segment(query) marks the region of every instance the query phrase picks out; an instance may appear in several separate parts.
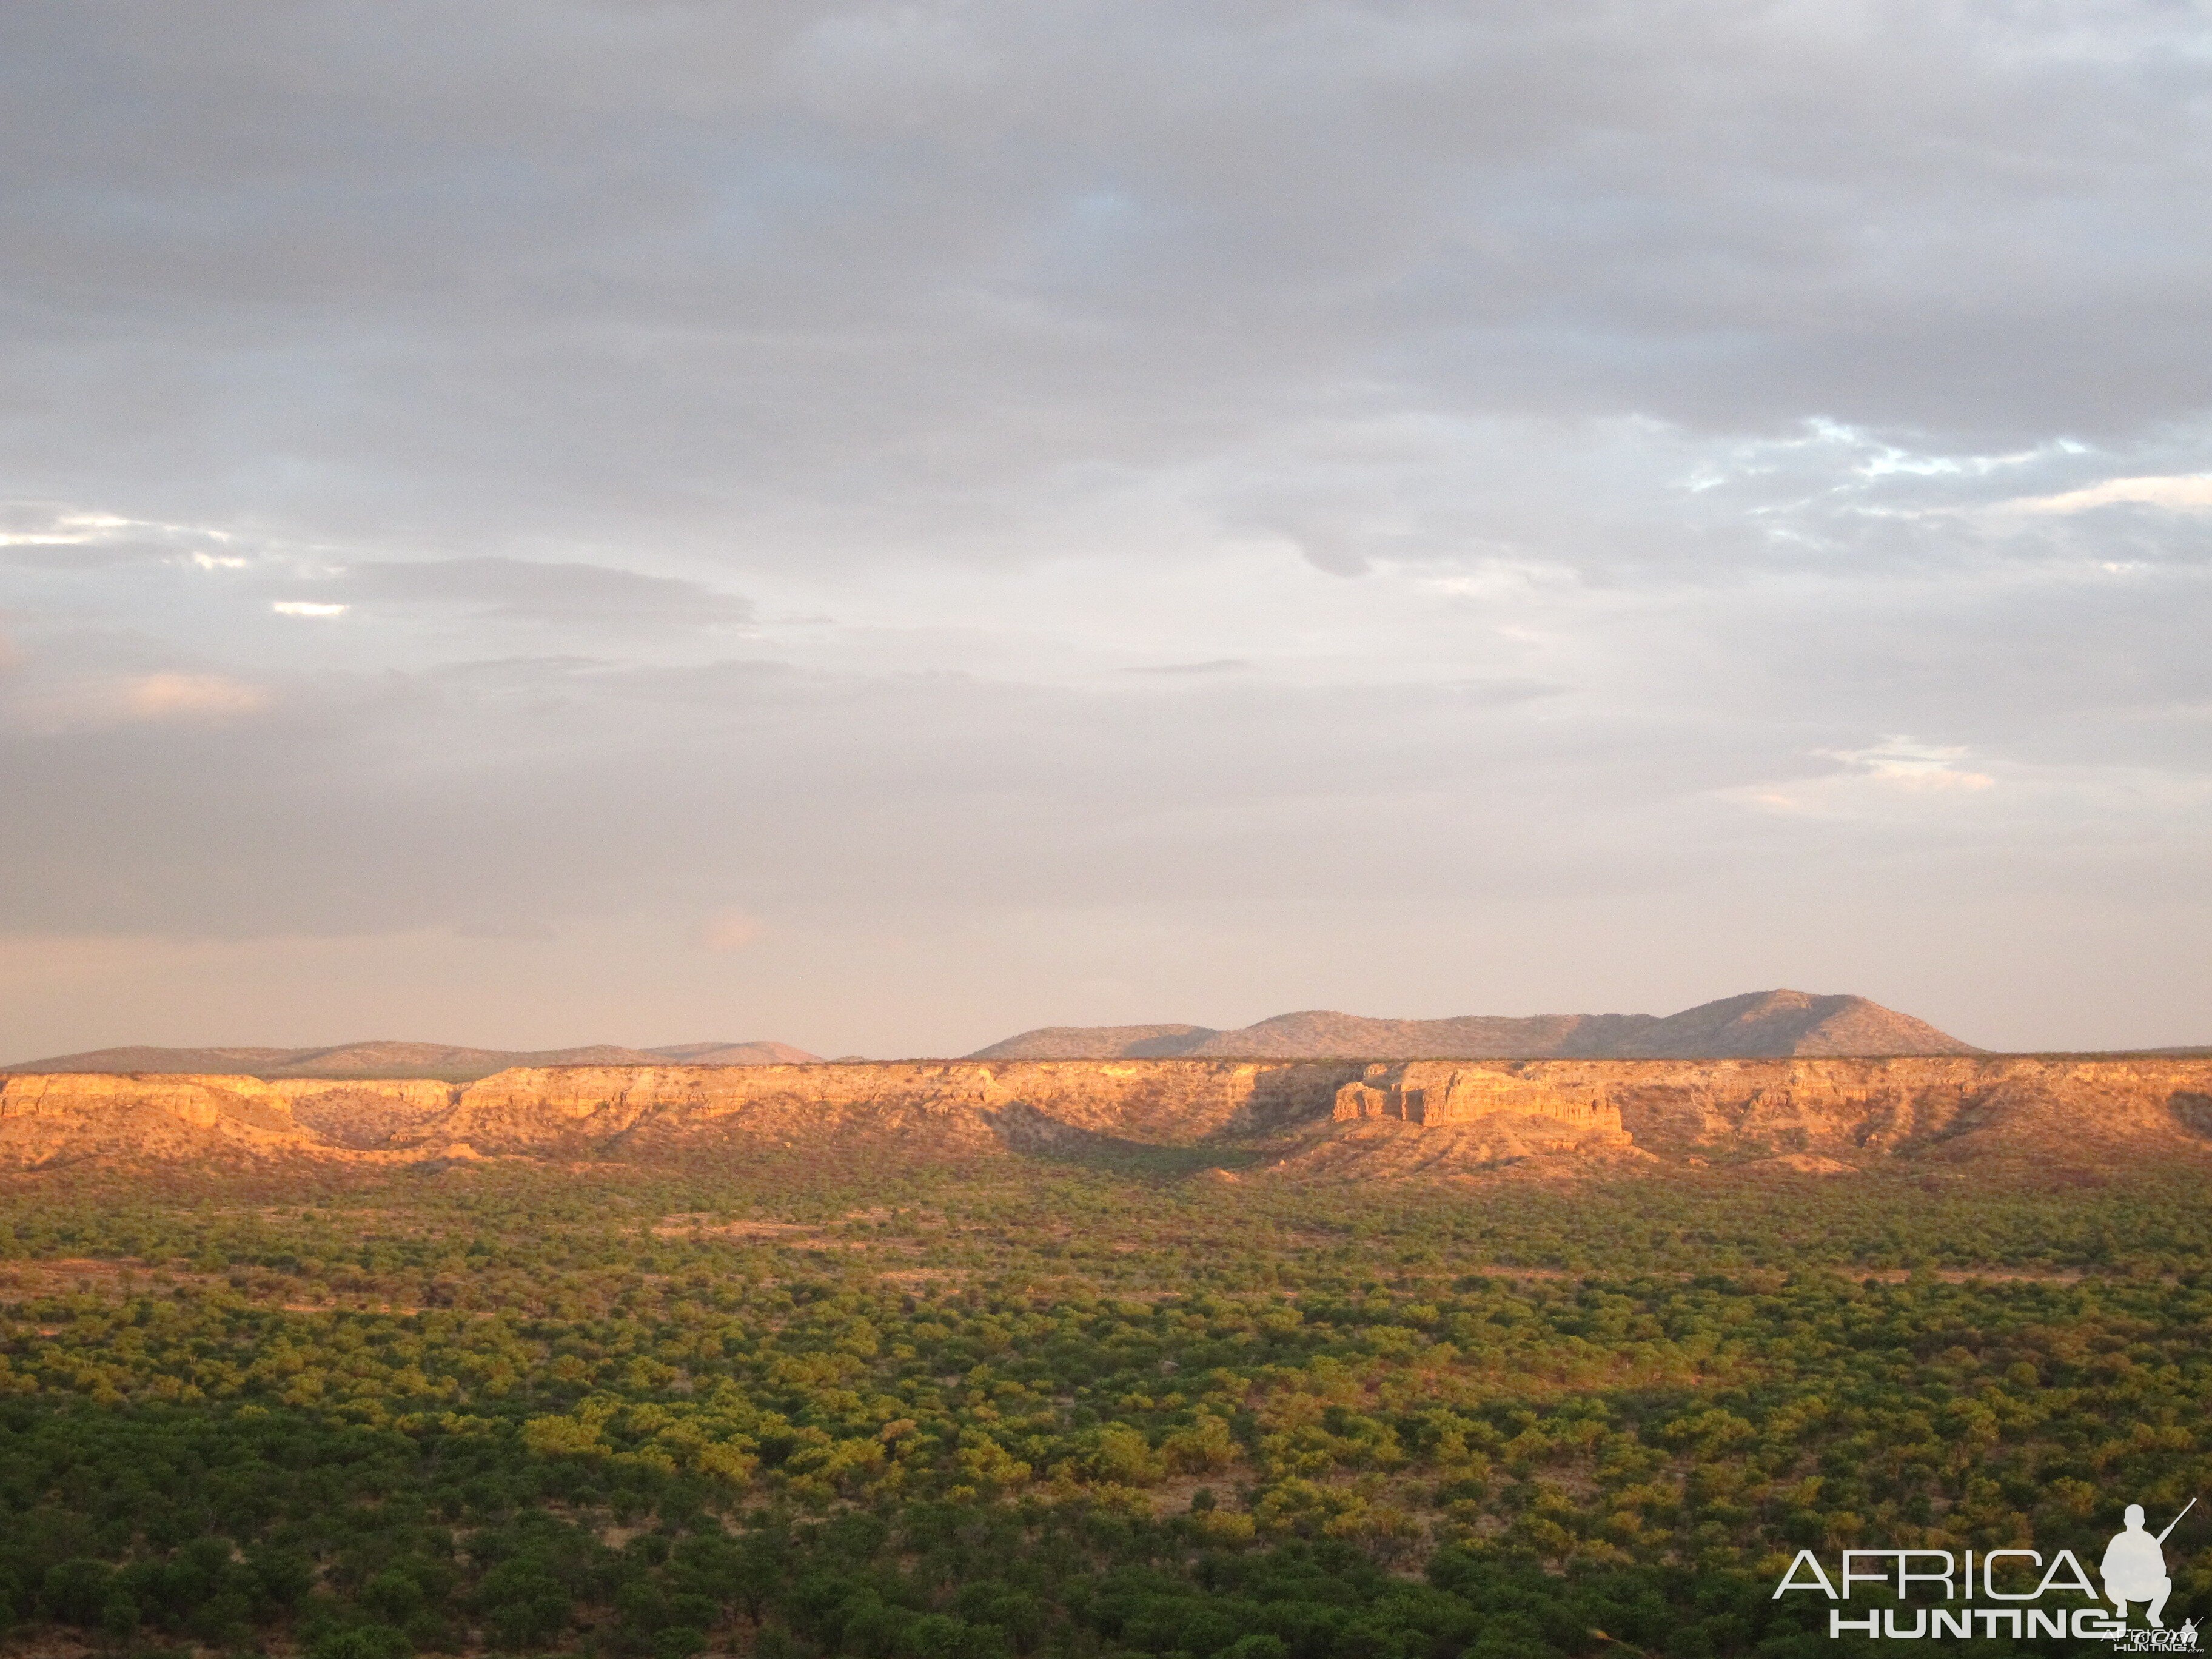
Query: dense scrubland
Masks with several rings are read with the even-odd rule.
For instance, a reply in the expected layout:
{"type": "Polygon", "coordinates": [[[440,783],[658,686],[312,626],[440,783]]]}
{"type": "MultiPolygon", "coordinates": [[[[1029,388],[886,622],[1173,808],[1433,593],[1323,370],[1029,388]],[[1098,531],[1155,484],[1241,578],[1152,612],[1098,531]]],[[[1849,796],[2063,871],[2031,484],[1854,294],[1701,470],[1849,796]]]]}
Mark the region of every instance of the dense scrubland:
{"type": "MultiPolygon", "coordinates": [[[[403,1170],[51,1170],[0,1186],[0,1612],[19,1650],[299,1652],[315,1659],[557,1650],[653,1659],[753,1652],[769,1659],[1015,1659],[1142,1654],[1206,1659],[1456,1659],[1457,1655],[1836,1653],[1820,1597],[1771,1597],[1792,1553],[1862,1544],[2100,1548],[2127,1500],[2168,1512],[2212,1486],[2212,1213],[2192,1178],[2148,1170],[2057,1185],[1921,1176],[1320,1190],[1233,1179],[1164,1148],[1151,1157],[964,1167],[758,1158],[739,1171],[490,1162],[403,1170]]],[[[2212,1597],[2212,1527],[2172,1540],[2179,1611],[2212,1597]]]]}

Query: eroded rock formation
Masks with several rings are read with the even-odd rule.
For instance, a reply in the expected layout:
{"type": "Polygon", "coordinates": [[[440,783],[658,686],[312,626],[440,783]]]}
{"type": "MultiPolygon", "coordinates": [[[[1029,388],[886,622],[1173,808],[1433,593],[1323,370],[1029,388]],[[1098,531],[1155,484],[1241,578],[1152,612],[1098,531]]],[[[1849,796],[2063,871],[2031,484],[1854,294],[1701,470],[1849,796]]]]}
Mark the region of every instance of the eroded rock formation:
{"type": "Polygon", "coordinates": [[[1338,1090],[1333,1116],[1337,1120],[1391,1119],[1425,1126],[1470,1123],[1499,1115],[1547,1117],[1584,1130],[1620,1133],[1624,1124],[1602,1082],[1585,1078],[1554,1080],[1492,1067],[1457,1066],[1443,1062],[1417,1062],[1395,1066],[1378,1061],[1366,1066],[1361,1079],[1338,1090]]]}

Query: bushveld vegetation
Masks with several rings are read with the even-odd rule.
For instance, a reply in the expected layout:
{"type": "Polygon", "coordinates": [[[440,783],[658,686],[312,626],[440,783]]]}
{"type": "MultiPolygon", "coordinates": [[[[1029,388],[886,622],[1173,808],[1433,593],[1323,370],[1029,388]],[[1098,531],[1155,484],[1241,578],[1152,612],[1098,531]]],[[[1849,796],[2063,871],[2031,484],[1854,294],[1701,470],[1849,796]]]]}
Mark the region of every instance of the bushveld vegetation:
{"type": "MultiPolygon", "coordinates": [[[[378,1175],[47,1173],[0,1191],[0,1613],[19,1648],[294,1652],[320,1659],[556,1650],[642,1658],[864,1659],[1458,1659],[1458,1656],[1838,1654],[1820,1597],[1771,1595],[1793,1552],[1864,1545],[2100,1549],[2124,1501],[2169,1512],[2212,1485],[2212,1206],[2179,1176],[2060,1188],[1884,1177],[1358,1190],[1232,1182],[1158,1162],[866,1170],[773,1162],[735,1172],[489,1164],[378,1175]]],[[[2176,1534],[2177,1609],[2212,1597],[2211,1525],[2176,1534]]]]}

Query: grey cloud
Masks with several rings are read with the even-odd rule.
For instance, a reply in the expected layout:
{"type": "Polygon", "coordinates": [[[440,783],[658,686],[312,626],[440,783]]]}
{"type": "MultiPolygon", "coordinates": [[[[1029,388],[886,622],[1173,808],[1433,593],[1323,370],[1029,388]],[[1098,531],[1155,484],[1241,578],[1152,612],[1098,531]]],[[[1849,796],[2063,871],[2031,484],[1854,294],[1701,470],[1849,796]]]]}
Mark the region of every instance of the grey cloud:
{"type": "MultiPolygon", "coordinates": [[[[486,8],[443,25],[436,66],[397,49],[404,10],[343,6],[293,14],[273,33],[219,4],[146,19],[119,9],[15,13],[10,276],[59,326],[15,348],[54,438],[88,422],[210,506],[302,514],[300,477],[356,526],[424,535],[465,515],[477,533],[538,538],[647,516],[684,533],[792,511],[988,526],[1057,465],[1103,455],[1142,466],[1359,404],[1572,419],[1637,412],[1714,432],[1771,432],[1811,413],[1923,436],[1937,450],[2075,433],[2126,442],[2201,405],[2209,337],[2199,184],[2204,80],[2185,15],[2143,4],[2100,13],[2098,52],[2078,51],[2071,21],[1992,8],[1875,7],[1832,27],[1779,8],[1133,8],[1075,3],[1030,9],[823,6],[746,24],[695,9],[486,8]],[[191,441],[117,423],[124,377],[142,410],[191,441]]],[[[21,428],[15,441],[79,489],[87,472],[21,428]]]]}

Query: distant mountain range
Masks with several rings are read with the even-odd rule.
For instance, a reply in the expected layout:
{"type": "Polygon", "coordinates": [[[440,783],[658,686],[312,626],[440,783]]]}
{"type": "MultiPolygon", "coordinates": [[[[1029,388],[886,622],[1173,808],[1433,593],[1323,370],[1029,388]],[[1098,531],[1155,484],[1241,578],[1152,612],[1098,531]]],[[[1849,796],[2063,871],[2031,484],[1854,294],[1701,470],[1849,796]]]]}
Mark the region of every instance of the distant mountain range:
{"type": "Polygon", "coordinates": [[[1724,999],[1664,1017],[1638,1014],[1544,1015],[1524,1018],[1469,1016],[1426,1020],[1374,1018],[1322,1010],[1287,1013],[1229,1031],[1188,1024],[1041,1028],[1004,1040],[967,1056],[975,1060],[1203,1057],[1274,1059],[1692,1059],[1973,1054],[1984,1052],[1920,1020],[1855,995],[1820,995],[1780,988],[1724,999]]]}
{"type": "Polygon", "coordinates": [[[643,1049],[612,1045],[594,1045],[542,1051],[506,1051],[431,1043],[380,1041],[322,1048],[293,1048],[259,1047],[170,1048],[137,1046],[112,1048],[0,1066],[0,1072],[27,1073],[230,1074],[269,1078],[374,1079],[428,1078],[466,1082],[520,1066],[699,1065],[736,1066],[811,1062],[821,1057],[788,1044],[768,1041],[688,1043],[643,1049]]]}
{"type": "MultiPolygon", "coordinates": [[[[1473,1015],[1425,1020],[1372,1018],[1328,1011],[1289,1012],[1231,1030],[1185,1024],[1039,1028],[996,1042],[964,1057],[975,1060],[1202,1058],[1287,1060],[1620,1059],[1686,1060],[1982,1054],[1986,1052],[1917,1018],[1857,996],[1775,989],[1715,1000],[1674,1014],[1557,1014],[1520,1018],[1473,1015]]],[[[687,1043],[644,1048],[599,1044],[539,1051],[509,1051],[430,1043],[380,1041],[321,1048],[228,1047],[199,1048],[118,1047],[0,1066],[0,1073],[144,1073],[248,1075],[270,1079],[434,1079],[465,1083],[514,1067],[767,1065],[815,1063],[822,1057],[784,1042],[756,1040],[687,1043]]],[[[2203,1046],[2127,1051],[2173,1059],[2212,1054],[2203,1046]]]]}

